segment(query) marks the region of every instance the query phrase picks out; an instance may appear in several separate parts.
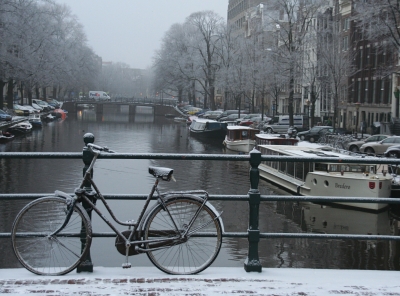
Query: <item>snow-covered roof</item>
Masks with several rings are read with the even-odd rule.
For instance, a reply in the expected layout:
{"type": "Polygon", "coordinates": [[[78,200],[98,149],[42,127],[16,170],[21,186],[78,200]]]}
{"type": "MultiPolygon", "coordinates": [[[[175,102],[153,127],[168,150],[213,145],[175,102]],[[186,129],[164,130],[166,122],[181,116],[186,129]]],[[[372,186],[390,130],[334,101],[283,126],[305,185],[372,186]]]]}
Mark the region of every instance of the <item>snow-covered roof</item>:
{"type": "Polygon", "coordinates": [[[229,125],[227,127],[228,130],[257,130],[259,129],[255,129],[251,127],[247,126],[230,125],[229,125]]]}

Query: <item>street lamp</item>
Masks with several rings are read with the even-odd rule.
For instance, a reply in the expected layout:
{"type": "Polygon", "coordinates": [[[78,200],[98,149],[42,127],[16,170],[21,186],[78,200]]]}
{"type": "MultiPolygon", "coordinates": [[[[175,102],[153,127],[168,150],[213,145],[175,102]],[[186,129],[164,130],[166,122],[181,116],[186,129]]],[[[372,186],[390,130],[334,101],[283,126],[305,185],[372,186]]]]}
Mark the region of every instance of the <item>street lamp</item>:
{"type": "Polygon", "coordinates": [[[354,104],[356,109],[356,139],[357,137],[358,128],[359,116],[359,108],[361,104],[361,103],[358,102],[354,104]]]}

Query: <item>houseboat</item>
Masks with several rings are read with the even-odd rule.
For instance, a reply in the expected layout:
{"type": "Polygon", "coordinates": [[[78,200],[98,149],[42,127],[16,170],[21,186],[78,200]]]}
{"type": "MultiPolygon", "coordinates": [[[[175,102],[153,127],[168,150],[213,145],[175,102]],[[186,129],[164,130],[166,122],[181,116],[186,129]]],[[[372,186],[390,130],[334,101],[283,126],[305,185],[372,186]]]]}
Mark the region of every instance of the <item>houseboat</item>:
{"type": "Polygon", "coordinates": [[[197,118],[198,119],[193,119],[191,124],[189,127],[190,133],[191,135],[203,138],[221,139],[221,143],[225,137],[227,129],[227,124],[224,122],[220,122],[213,120],[209,119],[197,118]]]}
{"type": "Polygon", "coordinates": [[[31,132],[32,130],[32,125],[27,121],[23,121],[10,126],[7,130],[7,132],[9,132],[13,134],[26,134],[31,132]]]}
{"type": "MultiPolygon", "coordinates": [[[[384,173],[378,165],[371,164],[351,163],[344,163],[346,164],[321,162],[315,161],[309,162],[292,162],[264,161],[259,165],[260,177],[278,185],[296,194],[306,196],[342,197],[387,198],[391,196],[392,181],[393,177],[389,174],[384,173]]],[[[355,156],[343,154],[330,150],[326,147],[320,148],[313,148],[300,146],[278,145],[259,145],[258,148],[263,155],[288,156],[305,158],[310,157],[322,157],[326,158],[331,157],[350,158],[354,159],[355,156]]],[[[388,206],[388,204],[378,203],[336,202],[334,203],[369,210],[378,211],[388,206]]]]}
{"type": "Polygon", "coordinates": [[[246,126],[239,126],[235,125],[229,126],[228,124],[225,139],[223,142],[227,149],[235,151],[248,153],[255,147],[256,143],[256,136],[260,131],[256,129],[246,126]]]}

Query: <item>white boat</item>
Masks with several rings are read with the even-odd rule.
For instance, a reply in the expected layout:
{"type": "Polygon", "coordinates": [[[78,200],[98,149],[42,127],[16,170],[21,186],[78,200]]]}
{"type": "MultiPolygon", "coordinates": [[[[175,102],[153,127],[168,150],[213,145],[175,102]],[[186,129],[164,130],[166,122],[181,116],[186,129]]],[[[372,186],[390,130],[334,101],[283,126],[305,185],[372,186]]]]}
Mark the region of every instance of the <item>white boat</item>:
{"type": "Polygon", "coordinates": [[[7,131],[13,134],[26,134],[31,132],[32,130],[32,125],[27,121],[23,121],[11,126],[7,129],[7,131]]]}
{"type": "Polygon", "coordinates": [[[41,114],[31,114],[29,117],[29,122],[32,126],[33,127],[42,127],[43,123],[42,125],[42,121],[40,115],[41,114]]]}
{"type": "MultiPolygon", "coordinates": [[[[306,196],[342,197],[387,198],[391,197],[392,176],[383,172],[378,172],[378,165],[357,163],[345,163],[307,162],[290,162],[264,161],[259,165],[260,177],[278,185],[296,194],[306,196]]],[[[259,145],[258,147],[262,155],[275,155],[299,157],[303,158],[312,157],[337,157],[342,159],[349,158],[353,159],[357,156],[336,152],[332,149],[327,151],[327,147],[317,148],[313,148],[300,146],[278,145],[259,145]]],[[[334,203],[375,211],[380,210],[388,206],[388,204],[378,203],[336,202],[334,203]]]]}
{"type": "Polygon", "coordinates": [[[256,136],[260,131],[256,129],[246,126],[229,126],[228,124],[225,139],[223,142],[227,149],[240,152],[249,152],[255,147],[256,143],[256,136]]]}
{"type": "Polygon", "coordinates": [[[176,122],[185,122],[188,120],[186,118],[180,117],[175,117],[174,120],[176,122]]]}

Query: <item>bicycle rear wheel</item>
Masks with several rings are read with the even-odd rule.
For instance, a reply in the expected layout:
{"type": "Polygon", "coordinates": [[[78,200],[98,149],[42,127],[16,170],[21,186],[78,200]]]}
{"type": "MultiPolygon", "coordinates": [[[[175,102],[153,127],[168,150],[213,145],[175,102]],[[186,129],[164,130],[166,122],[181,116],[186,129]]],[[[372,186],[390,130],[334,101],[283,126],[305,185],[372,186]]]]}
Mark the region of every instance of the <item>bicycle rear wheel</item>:
{"type": "MultiPolygon", "coordinates": [[[[146,244],[146,249],[157,248],[159,249],[147,252],[148,257],[155,266],[161,270],[169,274],[195,274],[201,272],[212,264],[219,252],[222,241],[222,230],[219,220],[214,213],[208,206],[204,205],[189,231],[189,236],[182,240],[178,239],[164,243],[151,242],[146,244]]],[[[166,204],[168,211],[161,205],[157,206],[149,215],[144,230],[144,236],[145,240],[154,240],[167,238],[179,237],[182,232],[186,230],[190,221],[201,205],[198,200],[188,197],[168,201],[166,204]]]]}
{"type": "Polygon", "coordinates": [[[65,198],[50,196],[37,199],[26,205],[18,214],[13,224],[11,233],[12,245],[15,254],[22,265],[31,272],[41,275],[63,275],[75,269],[85,256],[90,247],[92,230],[90,220],[86,212],[80,204],[76,204],[71,217],[68,223],[57,235],[49,236],[63,224],[66,218],[67,210],[67,202],[65,198]]]}

